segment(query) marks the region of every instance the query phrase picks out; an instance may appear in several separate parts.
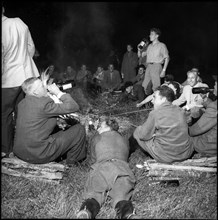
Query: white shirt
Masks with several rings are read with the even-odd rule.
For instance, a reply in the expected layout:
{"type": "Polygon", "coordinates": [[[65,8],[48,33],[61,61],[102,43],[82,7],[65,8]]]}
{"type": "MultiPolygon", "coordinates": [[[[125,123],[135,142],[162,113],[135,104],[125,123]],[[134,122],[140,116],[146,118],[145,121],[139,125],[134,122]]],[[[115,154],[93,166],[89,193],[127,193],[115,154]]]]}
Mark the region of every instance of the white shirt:
{"type": "MultiPolygon", "coordinates": [[[[192,91],[193,86],[192,88],[190,85],[186,85],[185,87],[184,85],[183,91],[179,98],[173,101],[172,104],[175,105],[179,106],[184,103],[186,102],[186,106],[190,109],[196,106],[200,107],[202,105],[203,101],[203,100],[200,94],[193,94],[192,91]]],[[[204,83],[199,82],[193,87],[208,87],[208,85],[204,83]]]]}
{"type": "Polygon", "coordinates": [[[39,73],[37,68],[32,58],[35,52],[35,46],[30,33],[27,25],[19,18],[8,18],[2,15],[2,88],[9,88],[21,86],[21,85],[27,78],[34,77],[38,77],[39,73]]]}

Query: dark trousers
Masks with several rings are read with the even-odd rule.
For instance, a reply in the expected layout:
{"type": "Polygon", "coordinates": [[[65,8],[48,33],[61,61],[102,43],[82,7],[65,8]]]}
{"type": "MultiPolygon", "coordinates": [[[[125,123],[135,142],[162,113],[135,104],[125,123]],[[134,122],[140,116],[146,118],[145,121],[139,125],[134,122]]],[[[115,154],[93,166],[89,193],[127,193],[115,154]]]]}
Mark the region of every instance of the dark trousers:
{"type": "Polygon", "coordinates": [[[133,86],[134,94],[136,94],[137,98],[138,101],[141,102],[144,100],[146,95],[145,96],[144,87],[143,89],[142,85],[138,84],[136,84],[133,86]]]}
{"type": "Polygon", "coordinates": [[[17,111],[17,106],[19,102],[23,99],[25,95],[21,87],[15,87],[13,88],[2,88],[2,134],[2,152],[8,153],[12,152],[13,146],[14,137],[15,129],[15,121],[13,121],[13,117],[12,114],[14,111],[15,115],[15,119],[16,121],[17,111]]]}
{"type": "Polygon", "coordinates": [[[52,135],[52,136],[55,140],[52,144],[51,148],[55,148],[55,154],[48,158],[43,162],[48,162],[53,161],[59,157],[66,154],[67,159],[66,160],[67,164],[72,164],[78,161],[80,161],[86,158],[87,151],[86,142],[86,136],[85,127],[80,124],[76,124],[64,131],[60,131],[52,135]]]}

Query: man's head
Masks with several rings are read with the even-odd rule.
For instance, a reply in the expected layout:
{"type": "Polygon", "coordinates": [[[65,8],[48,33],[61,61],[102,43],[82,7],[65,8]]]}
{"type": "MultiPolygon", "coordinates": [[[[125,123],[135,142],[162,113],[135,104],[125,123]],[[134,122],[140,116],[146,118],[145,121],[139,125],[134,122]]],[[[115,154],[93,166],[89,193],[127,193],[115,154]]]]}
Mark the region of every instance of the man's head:
{"type": "Polygon", "coordinates": [[[100,65],[97,66],[97,71],[100,72],[104,71],[103,70],[103,67],[100,65]]]}
{"type": "Polygon", "coordinates": [[[161,105],[166,102],[168,102],[172,103],[173,100],[175,100],[175,94],[172,88],[168,87],[170,86],[162,85],[164,86],[159,86],[155,91],[153,96],[153,100],[152,101],[154,105],[154,109],[158,108],[161,105]]]}
{"type": "Polygon", "coordinates": [[[187,72],[187,83],[192,87],[193,87],[198,83],[199,77],[197,72],[192,70],[191,70],[187,72]]]}
{"type": "Polygon", "coordinates": [[[23,82],[22,87],[23,91],[28,95],[37,96],[35,97],[40,97],[47,96],[47,89],[43,84],[43,83],[39,78],[35,77],[32,77],[27,79],[23,82]]]}
{"type": "Polygon", "coordinates": [[[164,83],[169,83],[173,81],[174,80],[174,76],[171,74],[166,74],[166,76],[164,78],[164,83]]]}
{"type": "Polygon", "coordinates": [[[150,31],[150,36],[149,34],[150,40],[151,41],[153,41],[159,38],[161,34],[161,33],[160,29],[156,28],[152,28],[150,31]]]}
{"type": "Polygon", "coordinates": [[[142,64],[138,66],[138,74],[143,74],[145,70],[145,66],[142,64]]]}
{"type": "Polygon", "coordinates": [[[175,95],[175,99],[179,98],[181,89],[180,90],[180,86],[179,83],[178,83],[174,81],[173,81],[169,83],[168,86],[169,87],[173,90],[175,95]]]}
{"type": "Polygon", "coordinates": [[[82,64],[81,66],[81,70],[85,71],[87,68],[85,64],[82,64]]]}
{"type": "Polygon", "coordinates": [[[127,50],[128,52],[132,51],[133,48],[131,44],[127,44],[127,50]]]}
{"type": "Polygon", "coordinates": [[[113,64],[109,64],[108,69],[111,71],[115,70],[114,69],[114,65],[113,64]]]}
{"type": "Polygon", "coordinates": [[[98,132],[100,133],[108,131],[117,131],[119,130],[119,126],[116,120],[114,119],[107,118],[105,119],[101,122],[99,129],[98,127],[98,132]]]}

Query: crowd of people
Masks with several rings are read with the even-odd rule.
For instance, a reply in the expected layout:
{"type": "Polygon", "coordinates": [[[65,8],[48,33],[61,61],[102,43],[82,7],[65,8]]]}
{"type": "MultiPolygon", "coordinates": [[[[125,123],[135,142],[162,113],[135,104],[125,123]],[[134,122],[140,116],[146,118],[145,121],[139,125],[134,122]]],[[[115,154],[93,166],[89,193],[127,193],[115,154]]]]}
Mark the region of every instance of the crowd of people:
{"type": "Polygon", "coordinates": [[[128,44],[126,53],[124,54],[120,71],[114,67],[114,63],[109,63],[106,71],[100,63],[96,68],[94,75],[83,62],[79,71],[75,71],[72,66],[68,65],[63,73],[59,73],[54,65],[50,65],[44,72],[39,73],[33,59],[35,52],[35,46],[27,25],[20,18],[9,18],[4,15],[4,7],[2,17],[2,156],[9,157],[13,155],[29,163],[40,164],[55,161],[66,155],[66,162],[69,166],[82,161],[87,157],[87,148],[90,148],[90,156],[91,169],[84,189],[84,201],[80,208],[77,218],[95,218],[108,194],[112,199],[112,205],[115,209],[118,218],[130,218],[135,215],[131,198],[136,180],[128,164],[128,158],[136,149],[140,149],[158,162],[171,163],[186,160],[196,154],[207,157],[216,156],[217,150],[217,77],[213,75],[215,82],[213,93],[203,92],[193,93],[193,88],[208,88],[207,84],[203,83],[197,68],[193,67],[187,74],[187,80],[181,84],[175,81],[173,75],[166,73],[169,60],[169,54],[166,45],[158,40],[162,32],[157,28],[151,28],[149,37],[151,41],[145,40],[137,46],[138,52],[133,52],[133,46],[128,44]],[[106,92],[111,93],[117,90],[121,91],[123,100],[132,100],[136,103],[136,107],[143,107],[147,102],[152,102],[153,108],[145,122],[138,126],[127,140],[119,132],[119,125],[115,119],[105,118],[100,122],[97,130],[91,140],[91,146],[87,146],[87,139],[85,127],[77,121],[69,126],[63,126],[63,120],[58,116],[74,113],[80,111],[85,114],[89,112],[92,107],[88,100],[87,95],[91,92],[98,95],[106,92]],[[161,86],[161,78],[165,80],[161,86]]]}

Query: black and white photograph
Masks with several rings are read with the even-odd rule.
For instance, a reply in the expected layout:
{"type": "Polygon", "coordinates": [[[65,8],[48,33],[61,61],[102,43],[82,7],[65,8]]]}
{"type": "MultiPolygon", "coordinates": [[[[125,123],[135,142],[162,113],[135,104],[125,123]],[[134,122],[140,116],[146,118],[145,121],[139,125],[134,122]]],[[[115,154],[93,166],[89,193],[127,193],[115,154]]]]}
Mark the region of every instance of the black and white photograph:
{"type": "Polygon", "coordinates": [[[217,2],[213,1],[93,2],[57,1],[19,1],[3,0],[2,5],[2,85],[1,94],[2,118],[1,141],[1,219],[217,219],[217,2]]]}

